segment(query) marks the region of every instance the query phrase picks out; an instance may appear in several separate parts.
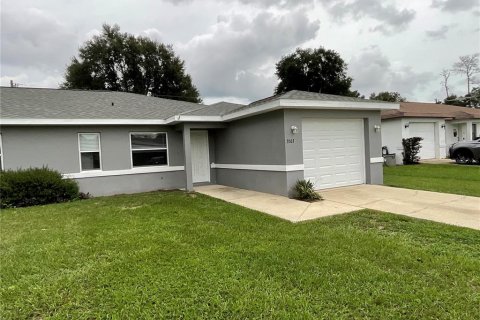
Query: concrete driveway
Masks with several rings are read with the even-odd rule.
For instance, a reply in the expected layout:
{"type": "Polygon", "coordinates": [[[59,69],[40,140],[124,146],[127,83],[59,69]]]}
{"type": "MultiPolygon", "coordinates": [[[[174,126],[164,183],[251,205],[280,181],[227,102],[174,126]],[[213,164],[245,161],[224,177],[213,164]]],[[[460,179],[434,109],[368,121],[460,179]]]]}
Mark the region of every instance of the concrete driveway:
{"type": "Polygon", "coordinates": [[[196,186],[195,191],[252,209],[256,210],[294,222],[304,221],[364,209],[371,209],[399,214],[407,216],[471,228],[480,230],[480,198],[449,194],[372,185],[360,185],[324,190],[320,191],[325,200],[319,202],[309,203],[275,195],[218,185],[196,186]]]}

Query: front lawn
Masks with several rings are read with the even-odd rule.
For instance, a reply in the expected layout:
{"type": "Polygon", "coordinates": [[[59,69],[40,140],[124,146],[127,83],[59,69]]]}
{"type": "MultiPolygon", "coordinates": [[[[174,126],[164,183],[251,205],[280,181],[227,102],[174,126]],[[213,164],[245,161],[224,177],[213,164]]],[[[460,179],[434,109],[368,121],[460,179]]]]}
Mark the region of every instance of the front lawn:
{"type": "Polygon", "coordinates": [[[366,210],[305,223],[295,224],[202,195],[188,195],[181,192],[157,192],[100,198],[76,202],[1,211],[0,274],[0,318],[67,319],[95,319],[104,318],[127,319],[166,318],[242,319],[253,318],[288,319],[348,319],[357,318],[380,319],[477,319],[480,311],[480,235],[478,231],[366,210]]]}
{"type": "Polygon", "coordinates": [[[480,197],[480,165],[474,165],[438,164],[418,164],[414,165],[389,167],[384,167],[384,184],[390,186],[448,193],[480,197]]]}

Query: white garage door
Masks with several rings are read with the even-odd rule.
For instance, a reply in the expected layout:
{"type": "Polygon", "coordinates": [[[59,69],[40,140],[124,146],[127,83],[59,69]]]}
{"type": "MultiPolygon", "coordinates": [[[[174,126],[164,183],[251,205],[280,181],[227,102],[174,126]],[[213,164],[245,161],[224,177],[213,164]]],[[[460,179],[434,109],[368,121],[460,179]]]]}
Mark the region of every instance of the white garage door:
{"type": "Polygon", "coordinates": [[[362,119],[304,119],[302,125],[304,172],[305,179],[314,182],[317,189],[331,188],[365,183],[364,144],[364,125],[362,119]]]}
{"type": "Polygon", "coordinates": [[[421,148],[419,154],[421,159],[435,159],[435,134],[434,123],[431,123],[411,122],[409,126],[409,137],[422,137],[423,139],[421,142],[421,148]]]}

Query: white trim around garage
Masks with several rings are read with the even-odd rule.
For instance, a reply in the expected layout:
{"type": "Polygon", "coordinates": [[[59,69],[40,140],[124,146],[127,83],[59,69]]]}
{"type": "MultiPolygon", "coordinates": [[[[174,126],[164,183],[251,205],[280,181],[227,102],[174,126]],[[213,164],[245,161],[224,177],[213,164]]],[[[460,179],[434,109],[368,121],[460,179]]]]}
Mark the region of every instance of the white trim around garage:
{"type": "Polygon", "coordinates": [[[86,171],[78,173],[71,173],[63,174],[64,179],[65,178],[80,179],[84,178],[101,177],[115,176],[126,175],[140,174],[155,173],[169,172],[178,171],[184,171],[184,166],[159,166],[157,167],[136,167],[131,169],[119,170],[95,171],[86,171]]]}
{"type": "Polygon", "coordinates": [[[375,158],[370,158],[370,162],[371,164],[378,163],[382,163],[384,162],[384,158],[382,157],[373,157],[375,158]]]}
{"type": "Polygon", "coordinates": [[[238,164],[220,164],[212,163],[210,168],[217,169],[225,169],[244,170],[267,171],[287,172],[294,171],[304,171],[304,164],[288,165],[260,165],[238,164]]]}

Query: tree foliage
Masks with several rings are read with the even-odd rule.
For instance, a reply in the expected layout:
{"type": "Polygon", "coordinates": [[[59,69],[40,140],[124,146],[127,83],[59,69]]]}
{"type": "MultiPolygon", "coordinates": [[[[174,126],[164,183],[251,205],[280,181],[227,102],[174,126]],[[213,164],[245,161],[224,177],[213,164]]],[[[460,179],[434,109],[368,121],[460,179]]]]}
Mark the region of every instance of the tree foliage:
{"type": "Polygon", "coordinates": [[[317,49],[302,49],[298,48],[294,53],[284,56],[276,65],[276,74],[280,81],[275,90],[275,94],[283,93],[292,90],[298,90],[331,94],[353,96],[357,97],[361,95],[356,91],[350,91],[352,79],[346,75],[347,65],[337,52],[320,47],[317,49]]]}
{"type": "Polygon", "coordinates": [[[480,54],[475,54],[471,55],[459,56],[459,61],[454,64],[452,71],[458,74],[463,74],[467,81],[467,94],[471,94],[470,87],[475,75],[480,72],[479,60],[480,54]]]}
{"type": "Polygon", "coordinates": [[[66,80],[63,84],[63,88],[122,91],[163,97],[194,102],[201,102],[197,88],[192,83],[191,77],[185,73],[184,62],[176,55],[171,46],[164,45],[148,38],[120,32],[120,28],[116,25],[112,26],[104,24],[101,34],[86,42],[79,50],[79,58],[74,57],[66,70],[66,80]]]}
{"type": "Polygon", "coordinates": [[[465,107],[480,108],[480,87],[476,87],[472,89],[470,93],[463,96],[450,95],[444,100],[444,104],[459,106],[465,107]]]}
{"type": "Polygon", "coordinates": [[[412,137],[410,138],[402,139],[403,150],[405,150],[402,152],[403,158],[403,164],[407,165],[412,164],[416,164],[420,161],[420,157],[418,155],[422,146],[420,142],[424,139],[420,137],[412,137]]]}
{"type": "Polygon", "coordinates": [[[448,84],[448,81],[451,75],[451,70],[445,69],[444,68],[440,74],[442,78],[442,79],[441,83],[444,88],[446,93],[446,97],[450,96],[449,95],[449,90],[450,88],[448,84]]]}
{"type": "Polygon", "coordinates": [[[464,97],[458,97],[457,95],[453,94],[449,96],[447,96],[444,100],[444,104],[451,105],[466,107],[466,101],[462,98],[464,97]]]}
{"type": "Polygon", "coordinates": [[[371,100],[376,100],[390,102],[405,102],[406,98],[401,96],[400,93],[396,92],[391,92],[385,91],[383,92],[379,92],[378,94],[372,93],[371,94],[369,98],[371,100]]]}

